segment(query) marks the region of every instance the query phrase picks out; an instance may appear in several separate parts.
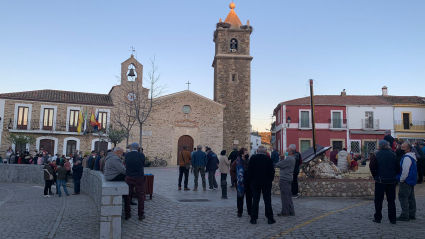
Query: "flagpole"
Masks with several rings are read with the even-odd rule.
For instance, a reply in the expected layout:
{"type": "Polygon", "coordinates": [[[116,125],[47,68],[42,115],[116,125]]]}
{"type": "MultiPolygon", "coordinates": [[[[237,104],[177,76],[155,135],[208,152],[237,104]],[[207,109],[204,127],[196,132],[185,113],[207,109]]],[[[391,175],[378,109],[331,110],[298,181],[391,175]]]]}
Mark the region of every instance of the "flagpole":
{"type": "Polygon", "coordinates": [[[310,91],[311,109],[311,116],[312,114],[311,121],[312,126],[313,142],[313,146],[314,154],[316,157],[316,149],[317,151],[316,144],[316,140],[315,123],[315,119],[314,102],[313,84],[313,80],[311,79],[309,80],[310,84],[310,91]]]}

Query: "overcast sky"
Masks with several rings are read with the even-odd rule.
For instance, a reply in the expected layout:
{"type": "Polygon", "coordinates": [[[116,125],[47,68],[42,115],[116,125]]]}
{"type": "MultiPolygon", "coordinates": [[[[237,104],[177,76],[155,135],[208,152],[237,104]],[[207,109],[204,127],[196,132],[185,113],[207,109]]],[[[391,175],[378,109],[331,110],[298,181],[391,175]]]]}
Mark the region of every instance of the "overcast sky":
{"type": "MultiPolygon", "coordinates": [[[[213,99],[213,70],[212,65],[214,54],[213,31],[220,18],[225,19],[229,11],[230,0],[198,1],[192,0],[108,1],[4,0],[0,4],[0,93],[46,89],[89,92],[107,94],[112,86],[118,83],[115,76],[120,75],[120,64],[130,56],[130,46],[135,46],[137,59],[143,64],[145,77],[149,69],[149,59],[155,56],[161,75],[161,83],[168,85],[167,94],[187,89],[186,81],[191,81],[191,90],[213,99]]],[[[254,28],[251,38],[252,71],[251,112],[253,128],[263,131],[270,126],[272,111],[280,102],[308,95],[308,79],[315,79],[315,94],[339,94],[344,88],[348,94],[365,95],[380,95],[382,86],[387,86],[391,95],[423,95],[425,79],[425,0],[295,0],[271,0],[267,1],[235,0],[236,6],[235,10],[244,25],[248,19],[254,28]]]]}

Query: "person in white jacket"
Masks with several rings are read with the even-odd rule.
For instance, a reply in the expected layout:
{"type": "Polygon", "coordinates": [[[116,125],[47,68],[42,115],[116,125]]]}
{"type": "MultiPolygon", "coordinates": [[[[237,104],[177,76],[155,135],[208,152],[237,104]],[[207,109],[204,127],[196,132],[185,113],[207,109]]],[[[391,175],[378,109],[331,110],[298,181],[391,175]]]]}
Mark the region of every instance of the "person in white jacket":
{"type": "Polygon", "coordinates": [[[349,166],[351,159],[350,161],[350,156],[347,151],[346,148],[344,148],[340,151],[339,151],[336,157],[338,163],[337,166],[342,172],[347,172],[348,170],[348,164],[349,166]]]}
{"type": "MultiPolygon", "coordinates": [[[[221,151],[219,158],[218,156],[219,162],[219,170],[221,174],[221,180],[220,180],[222,188],[224,187],[227,188],[227,175],[229,174],[230,166],[231,162],[226,155],[226,150],[222,150],[224,151],[221,151]]],[[[227,192],[226,195],[223,191],[222,196],[223,199],[227,198],[227,192]]]]}

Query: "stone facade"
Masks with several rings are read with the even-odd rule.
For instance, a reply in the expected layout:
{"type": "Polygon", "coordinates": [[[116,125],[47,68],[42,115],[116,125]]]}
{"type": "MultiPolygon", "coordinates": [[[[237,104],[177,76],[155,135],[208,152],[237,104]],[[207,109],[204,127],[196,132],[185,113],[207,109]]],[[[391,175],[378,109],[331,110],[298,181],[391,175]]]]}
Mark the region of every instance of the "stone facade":
{"type": "MultiPolygon", "coordinates": [[[[54,153],[65,154],[66,150],[66,145],[68,140],[73,140],[77,142],[77,149],[84,152],[94,150],[94,142],[99,140],[98,134],[89,133],[84,136],[82,132],[79,136],[77,132],[69,132],[69,110],[74,109],[82,110],[84,114],[87,109],[89,119],[91,112],[104,111],[110,112],[112,107],[79,105],[53,102],[41,102],[37,101],[5,99],[0,101],[0,112],[2,117],[0,135],[1,135],[0,148],[0,156],[4,157],[8,148],[13,145],[8,139],[9,133],[21,133],[33,136],[36,140],[36,142],[29,145],[29,150],[33,155],[35,150],[40,148],[39,144],[41,139],[50,139],[54,141],[54,153]],[[16,127],[17,115],[14,114],[17,107],[23,105],[29,107],[28,124],[27,129],[19,129],[16,127]],[[44,112],[41,110],[45,108],[54,108],[53,130],[43,130],[42,124],[44,112]]],[[[108,118],[107,122],[109,122],[110,115],[108,112],[108,118]]]]}
{"type": "Polygon", "coordinates": [[[214,68],[214,100],[225,105],[224,114],[223,130],[224,138],[223,146],[227,151],[231,150],[234,144],[240,147],[250,148],[250,120],[251,64],[252,56],[250,56],[250,36],[252,32],[252,28],[248,26],[244,26],[245,29],[236,28],[223,28],[222,24],[217,24],[217,28],[214,33],[215,51],[215,57],[212,65],[214,68]],[[237,49],[231,49],[231,42],[234,38],[237,42],[237,49]]]}
{"type": "MultiPolygon", "coordinates": [[[[363,197],[374,196],[375,183],[374,180],[350,179],[299,179],[299,195],[309,197],[363,197]]],[[[273,184],[272,191],[273,194],[280,195],[279,184],[279,177],[275,177],[273,184]]]]}

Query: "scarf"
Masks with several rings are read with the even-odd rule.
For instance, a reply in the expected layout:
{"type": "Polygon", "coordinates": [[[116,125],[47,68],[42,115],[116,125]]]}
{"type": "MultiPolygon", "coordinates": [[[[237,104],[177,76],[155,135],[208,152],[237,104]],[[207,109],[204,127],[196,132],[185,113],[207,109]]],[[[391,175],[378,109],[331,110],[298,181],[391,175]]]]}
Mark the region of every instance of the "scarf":
{"type": "Polygon", "coordinates": [[[237,185],[237,196],[240,197],[244,197],[245,191],[245,180],[244,173],[245,175],[244,164],[244,160],[239,156],[236,160],[236,167],[237,185]]]}

